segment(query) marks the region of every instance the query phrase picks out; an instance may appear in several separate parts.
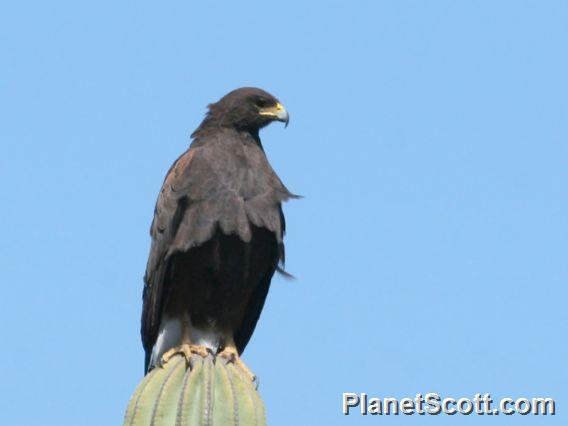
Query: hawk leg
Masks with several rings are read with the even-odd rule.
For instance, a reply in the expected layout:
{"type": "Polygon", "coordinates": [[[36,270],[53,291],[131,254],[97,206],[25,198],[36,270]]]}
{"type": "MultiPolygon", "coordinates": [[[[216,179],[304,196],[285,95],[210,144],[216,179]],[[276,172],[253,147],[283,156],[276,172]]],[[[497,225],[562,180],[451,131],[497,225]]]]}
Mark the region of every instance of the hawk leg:
{"type": "Polygon", "coordinates": [[[218,356],[226,360],[226,364],[232,363],[245,374],[246,377],[253,383],[256,379],[256,375],[249,370],[249,369],[240,358],[234,342],[232,337],[224,347],[222,351],[218,353],[218,356]]]}

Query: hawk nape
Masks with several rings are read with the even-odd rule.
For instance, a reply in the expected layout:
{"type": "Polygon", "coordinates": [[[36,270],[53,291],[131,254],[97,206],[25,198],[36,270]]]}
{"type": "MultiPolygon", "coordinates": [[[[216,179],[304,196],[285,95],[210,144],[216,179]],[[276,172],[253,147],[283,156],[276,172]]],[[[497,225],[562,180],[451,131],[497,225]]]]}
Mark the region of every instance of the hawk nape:
{"type": "Polygon", "coordinates": [[[180,352],[189,358],[193,354],[205,356],[209,353],[217,354],[244,367],[239,358],[252,335],[265,301],[273,274],[284,262],[284,237],[285,225],[281,203],[295,196],[287,190],[268,162],[259,137],[259,129],[276,120],[288,123],[288,113],[275,97],[259,88],[241,88],[229,93],[216,103],[211,104],[204,120],[193,134],[191,146],[172,165],[166,176],[159,194],[150,231],[152,240],[145,278],[141,327],[146,372],[180,352]]]}

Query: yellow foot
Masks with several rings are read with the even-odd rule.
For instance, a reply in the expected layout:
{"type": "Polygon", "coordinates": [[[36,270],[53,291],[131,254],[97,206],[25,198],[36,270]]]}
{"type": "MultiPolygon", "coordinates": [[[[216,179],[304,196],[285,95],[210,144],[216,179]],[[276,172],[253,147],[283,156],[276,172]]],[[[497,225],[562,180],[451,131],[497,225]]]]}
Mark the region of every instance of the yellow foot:
{"type": "Polygon", "coordinates": [[[164,366],[170,359],[176,355],[181,354],[185,357],[186,361],[189,363],[191,359],[194,354],[198,355],[204,358],[213,353],[209,348],[199,345],[184,344],[173,348],[165,352],[162,356],[160,362],[160,366],[164,366]]]}
{"type": "Polygon", "coordinates": [[[249,369],[240,358],[237,351],[234,347],[228,347],[224,348],[218,355],[220,357],[226,360],[226,364],[232,363],[243,372],[250,381],[253,382],[256,380],[256,375],[249,370],[249,369]]]}

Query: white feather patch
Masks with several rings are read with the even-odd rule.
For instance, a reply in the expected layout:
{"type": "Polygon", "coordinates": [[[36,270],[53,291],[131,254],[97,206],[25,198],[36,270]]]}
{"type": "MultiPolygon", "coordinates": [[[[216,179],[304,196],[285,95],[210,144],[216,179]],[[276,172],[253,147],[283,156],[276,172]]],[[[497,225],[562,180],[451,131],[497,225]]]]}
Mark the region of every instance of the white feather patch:
{"type": "Polygon", "coordinates": [[[193,326],[187,314],[180,318],[171,318],[164,316],[161,321],[160,326],[159,333],[153,348],[150,360],[150,366],[154,366],[164,353],[171,349],[184,344],[190,344],[208,347],[213,353],[217,353],[221,344],[223,333],[217,329],[213,324],[209,326],[198,328],[193,326]]]}

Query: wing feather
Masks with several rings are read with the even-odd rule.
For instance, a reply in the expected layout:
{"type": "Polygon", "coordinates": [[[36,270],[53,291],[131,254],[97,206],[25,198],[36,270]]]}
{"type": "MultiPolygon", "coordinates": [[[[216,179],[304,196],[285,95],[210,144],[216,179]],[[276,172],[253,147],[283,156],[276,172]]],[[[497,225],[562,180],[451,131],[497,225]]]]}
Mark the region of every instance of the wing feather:
{"type": "Polygon", "coordinates": [[[168,290],[165,278],[168,266],[168,260],[171,244],[177,234],[184,215],[191,202],[188,191],[189,183],[192,179],[190,172],[191,166],[196,150],[191,148],[177,159],[167,173],[157,200],[150,232],[152,238],[152,242],[144,279],[143,306],[141,325],[141,332],[143,345],[146,352],[145,370],[147,370],[151,352],[157,337],[164,301],[167,297],[168,290]]]}

